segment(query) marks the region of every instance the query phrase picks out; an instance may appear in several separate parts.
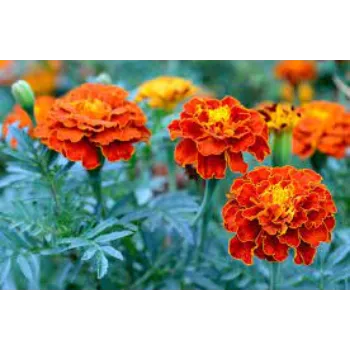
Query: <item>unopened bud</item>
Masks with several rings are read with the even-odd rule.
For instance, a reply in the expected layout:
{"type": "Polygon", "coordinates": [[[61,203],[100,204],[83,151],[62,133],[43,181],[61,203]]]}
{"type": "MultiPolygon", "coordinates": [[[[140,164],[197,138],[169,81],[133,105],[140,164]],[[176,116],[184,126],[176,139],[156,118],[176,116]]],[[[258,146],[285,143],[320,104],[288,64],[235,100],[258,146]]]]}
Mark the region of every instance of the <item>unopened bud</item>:
{"type": "Polygon", "coordinates": [[[112,80],[109,74],[108,74],[104,72],[104,73],[99,74],[96,78],[96,82],[99,83],[109,85],[107,84],[112,84],[112,80]]]}
{"type": "Polygon", "coordinates": [[[31,87],[27,82],[23,80],[19,80],[12,85],[12,93],[16,101],[24,110],[29,111],[27,110],[32,110],[35,102],[35,96],[33,91],[31,87]]]}

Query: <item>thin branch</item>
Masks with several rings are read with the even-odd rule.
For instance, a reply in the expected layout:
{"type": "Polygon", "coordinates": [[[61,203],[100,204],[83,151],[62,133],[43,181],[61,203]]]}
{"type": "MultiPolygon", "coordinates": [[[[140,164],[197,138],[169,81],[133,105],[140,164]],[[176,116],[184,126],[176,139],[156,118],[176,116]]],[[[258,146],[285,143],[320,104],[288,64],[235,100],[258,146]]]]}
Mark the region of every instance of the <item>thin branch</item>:
{"type": "Polygon", "coordinates": [[[345,84],[339,77],[335,76],[333,76],[333,81],[339,91],[341,91],[349,100],[350,98],[350,87],[345,84]]]}

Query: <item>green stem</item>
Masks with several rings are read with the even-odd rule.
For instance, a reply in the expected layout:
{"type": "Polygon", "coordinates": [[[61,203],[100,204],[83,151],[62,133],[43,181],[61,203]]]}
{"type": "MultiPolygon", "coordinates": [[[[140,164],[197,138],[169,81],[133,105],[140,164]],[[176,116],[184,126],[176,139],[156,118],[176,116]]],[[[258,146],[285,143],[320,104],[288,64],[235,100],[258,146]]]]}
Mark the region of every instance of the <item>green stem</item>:
{"type": "Polygon", "coordinates": [[[280,263],[272,263],[274,262],[270,263],[270,282],[269,289],[272,290],[277,290],[279,285],[280,263]]]}
{"type": "Polygon", "coordinates": [[[101,176],[101,172],[103,165],[101,165],[101,166],[93,170],[88,171],[89,179],[90,179],[90,183],[97,201],[96,206],[95,213],[98,219],[98,221],[101,217],[103,218],[105,214],[105,210],[102,193],[101,176]]]}
{"type": "Polygon", "coordinates": [[[291,159],[292,136],[292,132],[290,131],[281,131],[283,132],[276,133],[274,134],[273,149],[273,156],[272,163],[273,161],[273,166],[281,166],[289,164],[291,159]]]}
{"type": "Polygon", "coordinates": [[[171,192],[175,192],[177,187],[176,180],[176,167],[174,157],[174,149],[172,144],[168,144],[167,146],[167,150],[168,170],[169,190],[171,192]]]}
{"type": "Polygon", "coordinates": [[[310,159],[311,164],[313,169],[318,173],[321,173],[322,169],[325,167],[327,160],[327,156],[317,151],[316,151],[310,159]]]}
{"type": "Polygon", "coordinates": [[[205,183],[205,189],[203,199],[201,205],[197,214],[193,220],[191,224],[191,226],[194,226],[202,216],[205,212],[209,202],[215,189],[217,182],[217,180],[213,179],[209,180],[206,180],[205,183]]]}
{"type": "Polygon", "coordinates": [[[128,167],[128,171],[129,179],[130,181],[134,181],[136,179],[137,173],[137,157],[135,152],[129,162],[128,167]]]}
{"type": "Polygon", "coordinates": [[[33,127],[37,127],[35,126],[37,125],[34,111],[34,104],[33,106],[25,108],[23,108],[29,116],[32,122],[33,127]]]}

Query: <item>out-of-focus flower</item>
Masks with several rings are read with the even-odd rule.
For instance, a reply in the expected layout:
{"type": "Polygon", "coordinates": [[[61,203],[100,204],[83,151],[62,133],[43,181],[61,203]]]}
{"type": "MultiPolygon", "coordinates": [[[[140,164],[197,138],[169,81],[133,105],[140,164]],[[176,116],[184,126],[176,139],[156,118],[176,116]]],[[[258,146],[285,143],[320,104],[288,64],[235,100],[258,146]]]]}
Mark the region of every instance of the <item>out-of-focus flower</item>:
{"type": "Polygon", "coordinates": [[[156,108],[163,109],[167,111],[171,111],[181,102],[192,96],[196,93],[197,89],[190,80],[186,80],[182,78],[178,77],[162,76],[146,82],[142,84],[139,88],[135,101],[140,102],[146,100],[151,108],[156,108]]]}
{"type": "Polygon", "coordinates": [[[313,100],[314,94],[314,90],[312,86],[310,84],[306,83],[300,83],[298,87],[298,94],[299,100],[301,104],[307,103],[313,100]]]}
{"type": "Polygon", "coordinates": [[[11,84],[15,78],[14,69],[15,61],[11,60],[0,60],[0,85],[4,85],[11,84]]]}
{"type": "MultiPolygon", "coordinates": [[[[28,134],[33,138],[33,125],[30,117],[19,105],[15,105],[12,111],[8,115],[5,119],[2,128],[2,137],[6,138],[9,132],[10,125],[17,124],[18,127],[23,129],[28,127],[28,134]]],[[[38,124],[45,122],[49,111],[54,101],[54,98],[49,96],[41,96],[36,99],[34,109],[35,119],[38,124]]],[[[10,140],[10,144],[13,148],[17,148],[17,140],[13,136],[10,140]]]]}
{"type": "Polygon", "coordinates": [[[301,117],[301,113],[297,111],[294,107],[288,103],[262,103],[255,108],[264,118],[270,130],[277,132],[285,130],[292,130],[296,126],[299,121],[301,117]]]}
{"type": "Polygon", "coordinates": [[[56,89],[60,72],[62,65],[61,61],[55,61],[53,60],[51,61],[36,62],[29,66],[28,71],[24,74],[23,79],[28,82],[31,86],[33,90],[36,95],[49,95],[53,94],[56,89]]]}
{"type": "Polygon", "coordinates": [[[141,109],[134,103],[126,100],[127,92],[121,88],[111,85],[86,83],[70,91],[65,97],[56,100],[45,123],[38,125],[34,135],[50,148],[61,153],[71,161],[82,161],[83,166],[90,171],[101,165],[100,153],[110,161],[129,160],[134,152],[134,143],[149,140],[150,132],[145,126],[146,118],[141,109]]]}
{"type": "Polygon", "coordinates": [[[294,129],[293,136],[293,152],[304,159],[313,155],[317,150],[322,153],[338,158],[342,158],[346,155],[346,150],[350,145],[350,115],[341,104],[325,101],[315,101],[304,105],[297,110],[302,113],[303,117],[294,129]]]}
{"type": "Polygon", "coordinates": [[[225,228],[230,232],[236,233],[229,243],[229,252],[233,258],[238,259],[249,265],[253,264],[253,256],[273,262],[283,262],[288,256],[289,247],[295,251],[294,263],[309,265],[313,262],[317,248],[321,242],[331,242],[331,233],[335,225],[334,215],[336,208],[331,195],[325,185],[321,184],[322,177],[310,169],[299,170],[290,166],[278,167],[259,167],[233,182],[228,197],[228,201],[224,207],[222,212],[225,228]]]}
{"type": "Polygon", "coordinates": [[[287,61],[282,61],[278,63],[275,67],[275,74],[278,79],[284,80],[288,82],[294,86],[299,84],[299,83],[315,79],[317,74],[316,65],[315,61],[299,60],[285,60],[287,61]]]}
{"type": "Polygon", "coordinates": [[[227,97],[221,100],[195,98],[185,104],[179,119],[172,121],[168,127],[170,132],[171,139],[182,138],[175,150],[175,159],[178,164],[184,167],[191,165],[204,180],[213,178],[220,179],[225,177],[227,164],[232,172],[246,172],[248,165],[244,162],[242,152],[248,152],[254,155],[257,160],[262,161],[270,152],[268,144],[268,130],[267,125],[260,114],[256,111],[247,109],[241,105],[239,101],[231,97],[227,97]]]}
{"type": "Polygon", "coordinates": [[[294,87],[294,86],[289,83],[283,83],[281,87],[280,93],[282,101],[293,103],[295,94],[294,87]]]}

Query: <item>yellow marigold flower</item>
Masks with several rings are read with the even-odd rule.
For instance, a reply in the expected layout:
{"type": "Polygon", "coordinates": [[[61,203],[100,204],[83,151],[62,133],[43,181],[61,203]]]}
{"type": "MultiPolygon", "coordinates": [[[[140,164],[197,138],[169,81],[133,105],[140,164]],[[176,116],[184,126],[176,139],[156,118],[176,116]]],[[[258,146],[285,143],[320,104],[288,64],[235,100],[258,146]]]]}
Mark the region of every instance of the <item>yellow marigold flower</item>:
{"type": "Polygon", "coordinates": [[[196,93],[197,89],[190,80],[186,80],[182,78],[178,77],[162,76],[146,82],[142,84],[139,88],[135,101],[140,102],[147,99],[148,105],[152,108],[158,108],[163,109],[169,111],[173,110],[179,103],[194,95],[196,93]]]}
{"type": "Polygon", "coordinates": [[[298,87],[298,93],[299,101],[302,103],[307,103],[313,100],[314,95],[314,91],[311,85],[307,83],[301,83],[298,87]]]}
{"type": "Polygon", "coordinates": [[[270,130],[278,132],[288,129],[289,130],[293,129],[299,121],[301,117],[301,113],[297,111],[291,104],[287,103],[262,103],[255,108],[265,119],[270,130]]]}
{"type": "Polygon", "coordinates": [[[289,84],[290,83],[286,83],[281,86],[280,95],[281,99],[284,101],[292,103],[294,100],[294,89],[293,85],[289,84]]]}

